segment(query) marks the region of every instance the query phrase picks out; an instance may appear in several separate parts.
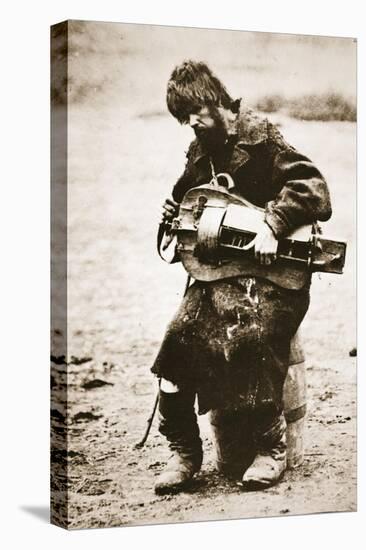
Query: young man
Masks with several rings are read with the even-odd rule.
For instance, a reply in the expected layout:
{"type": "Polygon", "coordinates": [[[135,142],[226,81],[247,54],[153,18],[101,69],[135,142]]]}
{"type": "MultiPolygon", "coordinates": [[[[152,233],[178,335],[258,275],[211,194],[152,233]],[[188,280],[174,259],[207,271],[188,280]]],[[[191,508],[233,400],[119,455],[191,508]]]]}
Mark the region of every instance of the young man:
{"type": "MultiPolygon", "coordinates": [[[[156,483],[155,490],[159,493],[181,490],[200,468],[202,461],[202,446],[193,402],[198,394],[199,414],[212,410],[241,410],[245,412],[256,449],[255,461],[243,472],[243,486],[248,489],[269,487],[280,479],[286,467],[286,425],[283,413],[282,392],[288,366],[289,345],[309,306],[310,274],[302,288],[295,290],[279,287],[264,278],[248,275],[206,283],[196,281],[188,290],[178,312],[169,326],[152,370],[161,380],[159,404],[160,431],[167,439],[173,454],[156,483]]],[[[269,265],[276,260],[277,243],[299,226],[329,219],[331,211],[328,189],[323,177],[311,161],[288,144],[274,125],[256,115],[239,100],[234,101],[220,81],[204,63],[188,61],[175,68],[168,83],[167,94],[168,109],[179,122],[192,126],[195,137],[188,150],[185,170],[173,188],[172,195],[163,205],[163,218],[168,221],[177,215],[180,202],[189,189],[209,182],[216,173],[226,172],[233,178],[235,192],[265,210],[264,221],[251,245],[258,263],[269,265]]]]}

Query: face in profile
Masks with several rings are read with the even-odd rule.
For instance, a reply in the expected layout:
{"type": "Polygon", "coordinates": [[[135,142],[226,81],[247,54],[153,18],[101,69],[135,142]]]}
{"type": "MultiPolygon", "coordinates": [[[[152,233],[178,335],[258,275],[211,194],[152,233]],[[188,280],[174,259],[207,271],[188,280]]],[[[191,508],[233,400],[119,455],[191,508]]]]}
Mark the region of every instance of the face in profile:
{"type": "Polygon", "coordinates": [[[221,145],[225,142],[227,136],[223,118],[218,108],[213,106],[205,106],[194,112],[190,113],[187,121],[194,131],[197,138],[208,150],[214,149],[221,145]]]}

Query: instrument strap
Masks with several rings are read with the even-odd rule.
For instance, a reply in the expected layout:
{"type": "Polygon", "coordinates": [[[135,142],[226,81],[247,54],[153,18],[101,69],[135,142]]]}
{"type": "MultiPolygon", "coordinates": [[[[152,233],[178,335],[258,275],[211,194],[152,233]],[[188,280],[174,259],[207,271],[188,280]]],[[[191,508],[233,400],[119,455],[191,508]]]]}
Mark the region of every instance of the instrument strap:
{"type": "Polygon", "coordinates": [[[215,185],[215,186],[219,186],[219,184],[215,170],[212,158],[210,157],[209,156],[209,160],[211,171],[212,176],[211,183],[215,185]]]}
{"type": "Polygon", "coordinates": [[[161,251],[161,247],[164,236],[166,233],[166,226],[165,222],[161,222],[159,225],[157,235],[157,248],[158,254],[163,261],[170,264],[176,263],[180,260],[179,256],[175,250],[174,257],[170,260],[168,260],[162,255],[161,251]]]}

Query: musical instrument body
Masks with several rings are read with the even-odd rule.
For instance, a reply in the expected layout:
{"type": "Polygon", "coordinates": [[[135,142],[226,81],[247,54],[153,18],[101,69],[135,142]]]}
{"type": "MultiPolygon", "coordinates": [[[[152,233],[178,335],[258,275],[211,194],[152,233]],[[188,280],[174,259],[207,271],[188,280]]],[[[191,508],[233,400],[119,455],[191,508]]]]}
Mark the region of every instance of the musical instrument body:
{"type": "Polygon", "coordinates": [[[219,184],[208,183],[191,189],[186,193],[180,205],[178,216],[172,221],[170,232],[177,237],[176,251],[187,272],[195,279],[206,282],[243,275],[263,277],[284,288],[299,289],[310,281],[311,273],[315,271],[322,271],[334,273],[342,273],[345,259],[346,243],[328,240],[316,231],[316,225],[308,225],[300,227],[278,243],[277,258],[270,266],[262,265],[255,259],[253,249],[244,252],[243,247],[252,241],[264,220],[264,210],[254,205],[235,193],[235,188],[229,191],[226,187],[219,184]]]}

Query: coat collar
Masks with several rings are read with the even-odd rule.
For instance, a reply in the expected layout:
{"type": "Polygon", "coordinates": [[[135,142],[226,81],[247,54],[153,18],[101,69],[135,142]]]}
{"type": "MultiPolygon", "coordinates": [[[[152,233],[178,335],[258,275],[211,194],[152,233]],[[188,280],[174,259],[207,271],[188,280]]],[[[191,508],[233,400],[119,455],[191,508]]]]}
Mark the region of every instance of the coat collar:
{"type": "Polygon", "coordinates": [[[256,145],[264,141],[268,138],[268,123],[267,119],[261,117],[248,108],[242,112],[239,113],[236,123],[236,133],[238,136],[238,144],[247,145],[256,145]]]}
{"type": "MultiPolygon", "coordinates": [[[[268,138],[268,132],[267,127],[268,123],[267,119],[262,118],[256,114],[249,108],[239,110],[237,119],[233,122],[232,126],[229,130],[229,134],[237,140],[235,144],[233,152],[232,162],[236,167],[242,159],[244,163],[250,157],[245,150],[246,146],[251,146],[256,145],[264,141],[268,138]]],[[[188,154],[193,163],[197,163],[203,158],[208,156],[208,153],[203,149],[201,144],[196,138],[191,144],[188,154]]]]}

